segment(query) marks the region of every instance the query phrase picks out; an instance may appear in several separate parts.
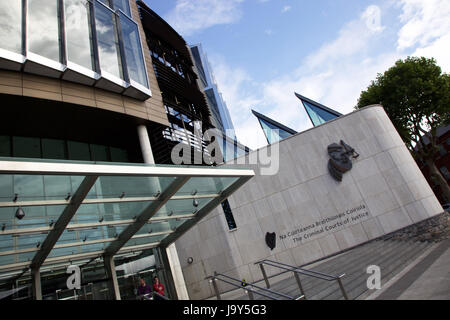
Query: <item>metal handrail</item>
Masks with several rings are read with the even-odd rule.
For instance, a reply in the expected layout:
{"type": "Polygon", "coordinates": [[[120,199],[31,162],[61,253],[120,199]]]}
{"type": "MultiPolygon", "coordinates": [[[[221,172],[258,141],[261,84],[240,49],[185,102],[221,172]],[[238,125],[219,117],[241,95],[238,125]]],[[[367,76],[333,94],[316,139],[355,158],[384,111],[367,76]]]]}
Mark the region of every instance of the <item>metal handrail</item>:
{"type": "Polygon", "coordinates": [[[153,291],[150,293],[144,294],[137,297],[141,300],[155,300],[154,297],[157,296],[165,300],[170,300],[169,298],[162,295],[154,291],[153,291]]]}
{"type": "Polygon", "coordinates": [[[255,263],[255,264],[260,266],[267,288],[270,288],[270,284],[266,273],[264,268],[264,264],[268,265],[288,271],[292,271],[299,287],[301,294],[306,298],[300,279],[298,275],[300,274],[327,281],[332,281],[336,280],[338,283],[344,298],[344,299],[348,300],[348,296],[346,292],[341,279],[345,276],[345,273],[338,276],[331,275],[312,270],[305,269],[300,267],[293,266],[279,262],[266,259],[261,260],[255,263]]]}
{"type": "Polygon", "coordinates": [[[293,271],[295,270],[299,273],[316,278],[328,281],[332,281],[337,279],[340,276],[336,276],[327,274],[312,270],[305,269],[300,267],[296,267],[279,262],[274,261],[266,259],[264,259],[254,264],[256,264],[263,263],[289,271],[293,271]]]}
{"type": "Polygon", "coordinates": [[[247,291],[250,300],[254,299],[253,293],[258,294],[267,298],[274,300],[279,300],[277,298],[259,291],[254,290],[246,287],[248,286],[253,287],[262,291],[268,292],[274,295],[278,295],[278,296],[286,298],[290,300],[299,300],[304,299],[303,294],[296,298],[265,288],[249,283],[244,286],[242,284],[242,280],[237,279],[226,275],[215,272],[214,271],[214,275],[204,278],[212,281],[217,300],[221,300],[220,293],[218,289],[217,285],[215,281],[219,280],[226,283],[231,285],[237,288],[241,288],[247,291]],[[227,280],[218,277],[222,277],[241,283],[238,285],[227,280]]]}

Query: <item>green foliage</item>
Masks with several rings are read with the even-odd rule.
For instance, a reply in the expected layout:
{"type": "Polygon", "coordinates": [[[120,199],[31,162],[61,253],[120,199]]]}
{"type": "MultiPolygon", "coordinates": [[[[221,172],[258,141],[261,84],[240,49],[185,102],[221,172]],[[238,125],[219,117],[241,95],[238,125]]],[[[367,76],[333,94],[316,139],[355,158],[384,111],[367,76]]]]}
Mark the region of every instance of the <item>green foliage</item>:
{"type": "Polygon", "coordinates": [[[398,60],[393,67],[377,77],[366,90],[361,93],[356,109],[373,104],[381,104],[384,108],[402,138],[414,155],[423,160],[430,159],[436,154],[435,141],[435,130],[440,126],[450,123],[450,76],[442,72],[435,60],[422,57],[409,57],[404,60],[398,60]],[[430,146],[422,142],[425,134],[431,141],[430,146]]]}

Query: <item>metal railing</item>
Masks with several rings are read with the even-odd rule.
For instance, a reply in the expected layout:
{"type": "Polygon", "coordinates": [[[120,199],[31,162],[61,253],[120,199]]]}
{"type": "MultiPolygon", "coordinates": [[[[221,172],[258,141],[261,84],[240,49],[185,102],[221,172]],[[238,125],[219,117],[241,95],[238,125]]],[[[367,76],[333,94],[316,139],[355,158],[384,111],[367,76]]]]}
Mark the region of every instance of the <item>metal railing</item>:
{"type": "Polygon", "coordinates": [[[169,298],[162,295],[158,293],[153,291],[153,292],[145,294],[138,296],[137,300],[158,300],[154,298],[156,297],[159,298],[163,300],[170,300],[169,298]]]}
{"type": "Polygon", "coordinates": [[[209,276],[204,279],[209,280],[212,282],[215,293],[217,300],[221,300],[221,296],[216,281],[218,280],[228,284],[234,287],[244,289],[247,293],[250,300],[254,300],[254,293],[270,299],[275,300],[280,300],[280,298],[284,298],[290,300],[299,300],[304,299],[304,295],[300,295],[299,297],[294,297],[278,292],[249,283],[243,282],[243,281],[220,273],[214,272],[214,276],[209,276]],[[258,289],[259,291],[254,290],[258,289]]]}
{"type": "Polygon", "coordinates": [[[302,284],[300,280],[299,274],[327,281],[337,281],[339,285],[340,289],[345,300],[348,300],[348,296],[342,283],[342,279],[345,275],[345,273],[339,276],[331,275],[315,271],[293,266],[279,262],[274,261],[266,259],[261,260],[255,263],[255,264],[259,265],[267,288],[270,288],[270,284],[265,270],[264,265],[272,266],[287,271],[292,271],[301,293],[306,300],[306,296],[302,284]]]}

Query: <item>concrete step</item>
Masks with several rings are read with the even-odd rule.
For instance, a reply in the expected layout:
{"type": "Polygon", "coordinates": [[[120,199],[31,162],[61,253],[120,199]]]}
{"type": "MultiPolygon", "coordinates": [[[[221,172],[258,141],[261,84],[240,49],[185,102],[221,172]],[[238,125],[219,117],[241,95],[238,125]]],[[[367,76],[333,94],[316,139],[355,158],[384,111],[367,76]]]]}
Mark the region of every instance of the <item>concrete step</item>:
{"type": "MultiPolygon", "coordinates": [[[[385,252],[394,249],[402,244],[399,242],[390,242],[378,241],[376,242],[372,242],[345,253],[342,255],[330,259],[311,269],[316,271],[338,275],[344,273],[345,270],[349,271],[350,267],[356,268],[358,262],[367,260],[367,256],[372,255],[376,252],[385,252]]],[[[306,298],[314,296],[319,291],[327,289],[330,285],[335,286],[339,291],[339,287],[336,281],[331,282],[301,275],[300,275],[306,298]]],[[[294,277],[293,276],[289,278],[272,285],[270,289],[276,291],[282,292],[292,296],[297,296],[301,293],[294,277]]],[[[264,299],[261,296],[257,299],[264,299]]]]}
{"type": "MultiPolygon", "coordinates": [[[[403,259],[399,260],[397,264],[393,264],[381,270],[382,281],[381,285],[383,286],[394,277],[403,270],[414,261],[427,250],[436,244],[432,242],[423,242],[421,246],[418,246],[417,251],[413,252],[408,256],[403,259]]],[[[355,299],[360,299],[361,296],[364,295],[366,296],[375,290],[366,290],[366,291],[355,297],[355,299]]]]}
{"type": "MultiPolygon", "coordinates": [[[[397,274],[434,243],[411,241],[383,239],[370,242],[339,255],[314,264],[310,267],[306,266],[305,269],[309,269],[320,272],[337,276],[343,273],[347,274],[342,280],[345,289],[349,299],[355,299],[368,291],[366,282],[369,275],[365,269],[370,265],[378,265],[381,269],[382,283],[386,282],[397,274]]],[[[313,300],[332,299],[343,299],[342,291],[336,281],[327,281],[299,274],[305,296],[309,299],[313,300]]],[[[294,276],[292,276],[280,281],[271,284],[270,290],[295,297],[300,295],[300,290],[294,276]]],[[[255,300],[264,300],[268,298],[254,293],[255,300]]],[[[242,291],[243,295],[237,300],[248,300],[248,296],[242,291]]],[[[265,288],[264,281],[257,284],[265,288]]]]}
{"type": "MultiPolygon", "coordinates": [[[[359,260],[364,259],[364,256],[368,254],[374,250],[378,250],[378,249],[385,244],[382,242],[376,243],[368,243],[364,248],[362,247],[355,248],[353,252],[347,252],[343,254],[331,259],[321,263],[318,265],[311,268],[305,267],[306,269],[310,269],[321,272],[329,274],[334,274],[339,275],[338,273],[343,270],[347,269],[347,266],[353,265],[355,261],[359,260]],[[341,266],[337,268],[336,266],[341,266]]],[[[276,290],[285,290],[290,287],[294,287],[294,290],[298,290],[298,286],[293,275],[287,279],[275,284],[272,284],[271,289],[276,290]]],[[[317,283],[317,279],[311,277],[300,275],[300,279],[305,290],[313,283],[317,283]]]]}
{"type": "MultiPolygon", "coordinates": [[[[406,242],[400,242],[400,241],[388,246],[390,247],[388,249],[384,248],[376,252],[372,252],[363,260],[361,260],[346,272],[346,276],[342,280],[345,289],[350,300],[352,299],[351,292],[359,285],[358,278],[364,277],[366,280],[368,275],[367,276],[366,270],[367,266],[375,264],[380,265],[387,261],[391,261],[398,256],[399,252],[403,252],[409,248],[410,248],[410,244],[406,242]]],[[[321,299],[340,299],[342,296],[340,289],[337,285],[332,285],[321,290],[316,290],[317,293],[311,299],[323,300],[321,299]]]]}
{"type": "MultiPolygon", "coordinates": [[[[382,280],[384,280],[385,276],[393,273],[397,273],[401,271],[407,263],[413,259],[419,254],[425,250],[428,246],[426,244],[418,243],[420,244],[413,243],[409,243],[409,246],[402,251],[398,250],[398,255],[380,260],[380,263],[373,263],[381,267],[381,272],[382,280]]],[[[365,268],[362,269],[360,275],[355,278],[350,285],[348,291],[348,295],[350,299],[355,299],[362,294],[368,290],[367,285],[367,279],[369,275],[366,272],[365,268]]],[[[325,298],[329,299],[339,299],[335,291],[334,293],[325,298]]]]}

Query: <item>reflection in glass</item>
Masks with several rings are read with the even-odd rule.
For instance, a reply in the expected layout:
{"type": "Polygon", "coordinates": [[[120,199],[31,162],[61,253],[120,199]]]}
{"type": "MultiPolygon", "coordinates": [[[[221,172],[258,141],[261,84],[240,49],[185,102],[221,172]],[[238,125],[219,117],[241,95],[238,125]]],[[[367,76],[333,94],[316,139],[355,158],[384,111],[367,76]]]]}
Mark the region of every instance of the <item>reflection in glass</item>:
{"type": "Polygon", "coordinates": [[[123,79],[122,67],[121,63],[116,22],[114,13],[109,10],[98,2],[95,2],[95,15],[96,27],[98,46],[100,65],[101,70],[123,79]]]}
{"type": "Polygon", "coordinates": [[[42,158],[47,159],[64,159],[66,158],[65,151],[65,142],[64,140],[54,139],[47,139],[43,138],[42,140],[41,138],[42,152],[42,158]]]}
{"type": "Polygon", "coordinates": [[[141,48],[141,44],[139,36],[138,29],[137,25],[131,20],[121,13],[120,15],[121,19],[122,34],[123,38],[128,71],[130,79],[131,79],[146,87],[148,87],[147,79],[145,69],[144,61],[141,48]]]}
{"type": "Polygon", "coordinates": [[[42,0],[29,0],[27,13],[28,17],[27,22],[27,47],[29,51],[55,61],[60,61],[59,44],[58,1],[54,0],[40,1],[42,0]]]}
{"type": "Polygon", "coordinates": [[[22,21],[22,9],[21,0],[11,0],[9,1],[1,1],[0,4],[0,48],[11,51],[18,54],[22,53],[21,39],[22,21]]]}
{"type": "Polygon", "coordinates": [[[302,102],[306,110],[307,111],[314,126],[317,126],[326,122],[334,119],[338,117],[338,115],[334,114],[323,109],[313,105],[307,102],[302,100],[302,102]]]}
{"type": "Polygon", "coordinates": [[[11,155],[11,140],[9,136],[0,136],[0,157],[10,157],[11,155]]]}
{"type": "Polygon", "coordinates": [[[39,138],[27,137],[23,137],[13,136],[13,157],[37,158],[41,158],[41,144],[39,138]]]}
{"type": "Polygon", "coordinates": [[[289,137],[293,135],[293,134],[282,129],[270,123],[265,121],[262,119],[258,118],[265,134],[269,144],[273,144],[284,139],[289,137]]]}
{"type": "Polygon", "coordinates": [[[116,10],[120,9],[121,10],[126,14],[131,17],[131,13],[129,4],[129,0],[113,0],[114,5],[114,9],[116,10]]]}
{"type": "Polygon", "coordinates": [[[68,60],[93,71],[94,68],[92,44],[92,40],[90,31],[89,14],[90,14],[89,7],[89,2],[86,0],[65,0],[64,4],[65,14],[65,21],[67,52],[68,60]]]}

